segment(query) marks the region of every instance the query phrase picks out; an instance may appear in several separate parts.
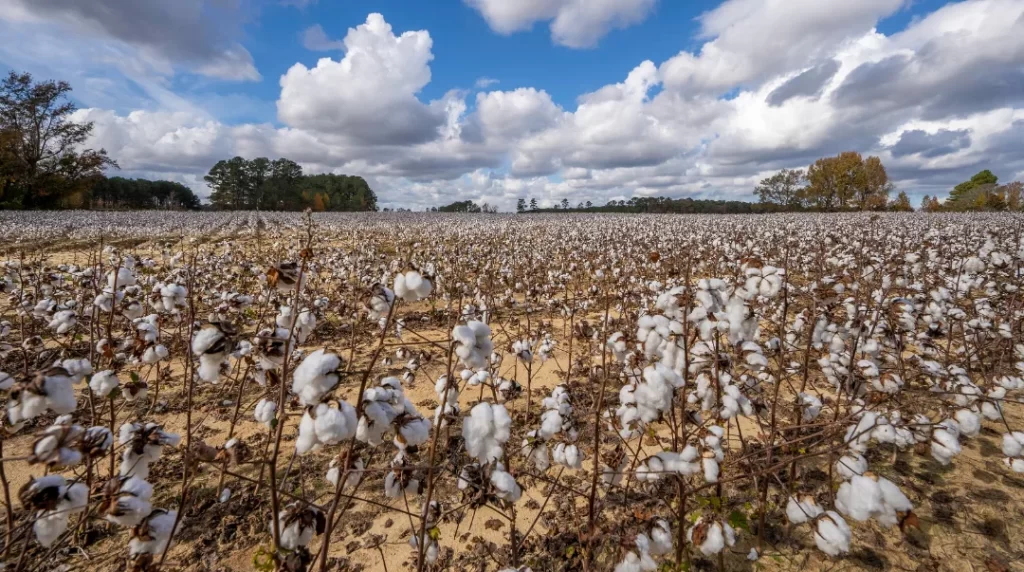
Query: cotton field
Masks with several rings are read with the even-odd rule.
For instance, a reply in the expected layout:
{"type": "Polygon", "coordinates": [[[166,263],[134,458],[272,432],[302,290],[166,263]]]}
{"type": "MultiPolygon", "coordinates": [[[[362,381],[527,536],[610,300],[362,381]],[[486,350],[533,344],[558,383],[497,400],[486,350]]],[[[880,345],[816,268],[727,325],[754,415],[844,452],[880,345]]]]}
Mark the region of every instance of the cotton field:
{"type": "Polygon", "coordinates": [[[0,448],[3,501],[0,570],[81,570],[492,570],[509,571],[822,570],[1011,570],[1021,562],[1024,507],[1024,298],[1024,218],[1013,214],[809,214],[737,216],[178,213],[0,212],[0,399],[4,403],[0,448]]]}

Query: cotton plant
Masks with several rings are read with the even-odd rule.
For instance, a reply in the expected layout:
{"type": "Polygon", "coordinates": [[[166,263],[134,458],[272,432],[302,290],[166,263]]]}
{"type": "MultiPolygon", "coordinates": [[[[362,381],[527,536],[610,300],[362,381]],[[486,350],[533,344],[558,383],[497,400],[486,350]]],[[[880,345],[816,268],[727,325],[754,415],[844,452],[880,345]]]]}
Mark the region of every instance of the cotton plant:
{"type": "Polygon", "coordinates": [[[54,474],[32,479],[25,486],[20,493],[22,504],[33,511],[34,516],[33,529],[34,535],[39,544],[46,548],[52,546],[67,530],[71,515],[84,511],[88,503],[89,488],[83,483],[68,483],[63,476],[54,474]]]}
{"type": "Polygon", "coordinates": [[[191,346],[192,352],[199,359],[198,376],[201,380],[210,383],[218,383],[221,375],[221,370],[231,352],[235,349],[237,332],[229,323],[213,322],[205,325],[194,335],[191,346]]]}
{"type": "Polygon", "coordinates": [[[50,411],[62,415],[74,412],[77,406],[77,400],[74,389],[75,374],[62,366],[53,366],[39,372],[27,383],[16,383],[11,387],[7,404],[7,414],[10,425],[16,430],[26,422],[50,411]]]}
{"type": "MultiPolygon", "coordinates": [[[[278,330],[282,329],[286,332],[292,332],[296,343],[301,345],[305,343],[308,337],[316,327],[317,321],[316,317],[312,311],[308,308],[302,308],[296,315],[292,306],[281,306],[275,320],[278,330]]],[[[289,337],[287,333],[282,337],[286,340],[289,337]]]]}
{"type": "Polygon", "coordinates": [[[118,444],[123,446],[119,474],[123,477],[136,477],[142,479],[148,478],[151,464],[160,458],[165,446],[177,447],[181,440],[179,435],[172,433],[165,432],[160,424],[154,423],[130,422],[122,424],[119,430],[118,444]]]}

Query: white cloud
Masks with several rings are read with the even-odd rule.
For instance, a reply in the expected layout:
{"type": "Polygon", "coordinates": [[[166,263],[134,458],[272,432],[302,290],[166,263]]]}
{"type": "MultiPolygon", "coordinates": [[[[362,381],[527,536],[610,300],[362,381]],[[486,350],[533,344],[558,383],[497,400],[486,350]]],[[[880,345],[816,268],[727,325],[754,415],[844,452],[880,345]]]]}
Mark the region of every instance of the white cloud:
{"type": "Polygon", "coordinates": [[[829,57],[851,40],[858,38],[873,27],[878,20],[896,11],[906,0],[861,0],[846,2],[823,2],[819,0],[728,0],[700,17],[701,35],[709,39],[696,54],[681,52],[661,65],[666,87],[684,92],[702,92],[723,93],[735,88],[751,85],[772,77],[829,57]]]}
{"type": "MultiPolygon", "coordinates": [[[[644,60],[621,80],[580,96],[575,106],[559,106],[541,86],[478,92],[451,91],[437,101],[422,101],[419,94],[431,80],[432,42],[428,31],[394,32],[381,15],[371,14],[365,23],[347,32],[341,59],[323,58],[312,69],[297,63],[282,77],[278,111],[283,127],[260,124],[227,125],[186,106],[179,109],[117,113],[95,109],[79,112],[96,123],[93,145],[106,147],[127,171],[199,177],[217,160],[236,155],[293,158],[309,171],[354,173],[368,178],[385,205],[424,207],[469,199],[513,209],[517,198],[535,197],[545,205],[564,199],[599,203],[630,196],[684,196],[750,199],[755,182],[778,168],[804,168],[816,158],[850,149],[880,156],[898,187],[914,195],[944,193],[977,170],[988,167],[1006,180],[1024,173],[1024,89],[1016,89],[1024,60],[1024,40],[1014,33],[1024,22],[1024,5],[1015,0],[965,0],[916,19],[902,32],[887,36],[874,29],[878,19],[899,8],[899,1],[868,0],[824,8],[818,3],[800,0],[775,30],[755,18],[772,16],[778,0],[730,0],[701,19],[706,41],[695,53],[684,53],[660,63],[644,60]]],[[[524,11],[530,3],[506,8],[524,11]]]]}
{"type": "Polygon", "coordinates": [[[435,137],[444,117],[443,109],[422,103],[415,95],[430,81],[431,39],[427,31],[407,31],[396,37],[391,27],[380,14],[373,13],[368,16],[365,23],[349,30],[344,40],[345,54],[339,61],[323,57],[312,69],[298,63],[292,66],[280,80],[281,94],[278,104],[278,117],[289,126],[316,131],[342,134],[353,143],[380,144],[412,144],[425,142],[435,137]]]}
{"type": "Polygon", "coordinates": [[[528,29],[536,22],[551,20],[550,28],[553,41],[559,44],[574,48],[594,47],[599,40],[613,28],[624,28],[643,21],[653,9],[658,0],[465,0],[467,4],[479,11],[492,29],[501,34],[508,34],[528,29]]]}
{"type": "Polygon", "coordinates": [[[132,48],[133,56],[167,76],[177,67],[219,79],[238,81],[258,81],[260,77],[250,53],[233,38],[240,35],[240,24],[245,17],[233,3],[207,3],[201,0],[92,0],[85,2],[78,0],[6,0],[0,12],[0,20],[32,27],[33,33],[45,36],[55,29],[62,33],[61,42],[78,38],[107,44],[116,49],[132,48]]]}

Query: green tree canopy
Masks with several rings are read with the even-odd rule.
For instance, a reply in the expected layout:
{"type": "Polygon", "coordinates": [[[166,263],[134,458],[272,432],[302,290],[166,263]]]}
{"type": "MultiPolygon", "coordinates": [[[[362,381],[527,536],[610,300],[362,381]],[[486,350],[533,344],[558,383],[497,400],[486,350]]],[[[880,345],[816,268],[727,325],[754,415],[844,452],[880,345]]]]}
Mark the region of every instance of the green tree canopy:
{"type": "Polygon", "coordinates": [[[81,148],[93,130],[92,122],[75,122],[70,119],[77,107],[67,98],[72,89],[68,83],[49,80],[36,83],[30,74],[11,71],[0,84],[0,208],[55,208],[69,206],[81,206],[89,186],[101,177],[104,169],[117,164],[104,151],[81,148]]]}

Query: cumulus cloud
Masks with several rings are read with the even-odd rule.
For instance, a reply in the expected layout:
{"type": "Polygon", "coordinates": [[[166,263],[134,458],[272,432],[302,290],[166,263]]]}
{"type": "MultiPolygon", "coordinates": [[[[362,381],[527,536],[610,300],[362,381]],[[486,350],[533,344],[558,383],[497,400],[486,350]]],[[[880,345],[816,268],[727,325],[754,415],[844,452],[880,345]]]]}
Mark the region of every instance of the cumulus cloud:
{"type": "Polygon", "coordinates": [[[818,0],[729,0],[700,17],[701,35],[709,39],[696,54],[683,51],[661,65],[666,87],[686,92],[706,92],[723,93],[735,88],[754,85],[764,80],[828,57],[843,47],[845,43],[862,35],[873,27],[877,21],[899,9],[905,0],[860,0],[856,2],[822,2],[818,0]]]}
{"type": "Polygon", "coordinates": [[[553,42],[572,48],[591,48],[612,28],[624,28],[643,21],[653,9],[658,0],[594,0],[590,1],[572,0],[464,0],[467,4],[480,12],[492,29],[501,34],[510,34],[528,29],[537,22],[551,20],[550,29],[553,42]]]}
{"type": "Polygon", "coordinates": [[[281,94],[277,104],[279,119],[289,126],[307,130],[342,134],[353,143],[402,145],[421,143],[433,139],[444,119],[444,109],[421,102],[416,95],[431,79],[429,63],[433,58],[431,37],[427,31],[408,31],[396,36],[381,14],[373,13],[368,16],[365,23],[349,30],[343,41],[345,54],[340,60],[321,58],[313,69],[299,63],[292,66],[280,80],[281,94]]]}
{"type": "MultiPolygon", "coordinates": [[[[795,0],[781,8],[780,0],[729,0],[700,18],[704,45],[661,62],[644,61],[623,72],[620,80],[579,96],[574,105],[558,104],[542,86],[509,86],[499,91],[479,82],[474,91],[453,90],[431,102],[420,95],[431,80],[432,42],[428,31],[395,31],[380,14],[370,14],[365,23],[347,31],[338,56],[320,59],[313,67],[297,64],[281,77],[277,113],[282,124],[227,124],[195,110],[115,112],[93,109],[79,112],[95,123],[93,146],[105,146],[127,171],[176,173],[197,180],[216,160],[233,155],[291,157],[312,172],[344,172],[365,175],[388,206],[423,207],[469,199],[512,208],[518,198],[535,197],[544,205],[561,200],[596,202],[639,196],[683,196],[750,199],[757,180],[780,168],[803,168],[821,156],[851,150],[880,155],[897,187],[913,195],[942,193],[980,168],[990,168],[1007,181],[1024,173],[1024,113],[1020,80],[1024,41],[1017,32],[1024,21],[1024,4],[1014,0],[964,0],[913,20],[903,31],[887,35],[876,30],[878,21],[900,8],[900,0],[878,0],[825,5],[817,1],[795,0]]],[[[509,31],[558,16],[540,9],[564,4],[519,2],[488,7],[509,31]]]]}
{"type": "Polygon", "coordinates": [[[241,17],[236,8],[227,3],[208,3],[202,0],[92,0],[85,2],[78,0],[8,0],[0,13],[0,19],[25,23],[29,25],[54,26],[73,34],[134,47],[155,67],[185,66],[198,73],[220,79],[254,81],[261,79],[251,55],[242,45],[231,39],[236,36],[241,17]]]}

